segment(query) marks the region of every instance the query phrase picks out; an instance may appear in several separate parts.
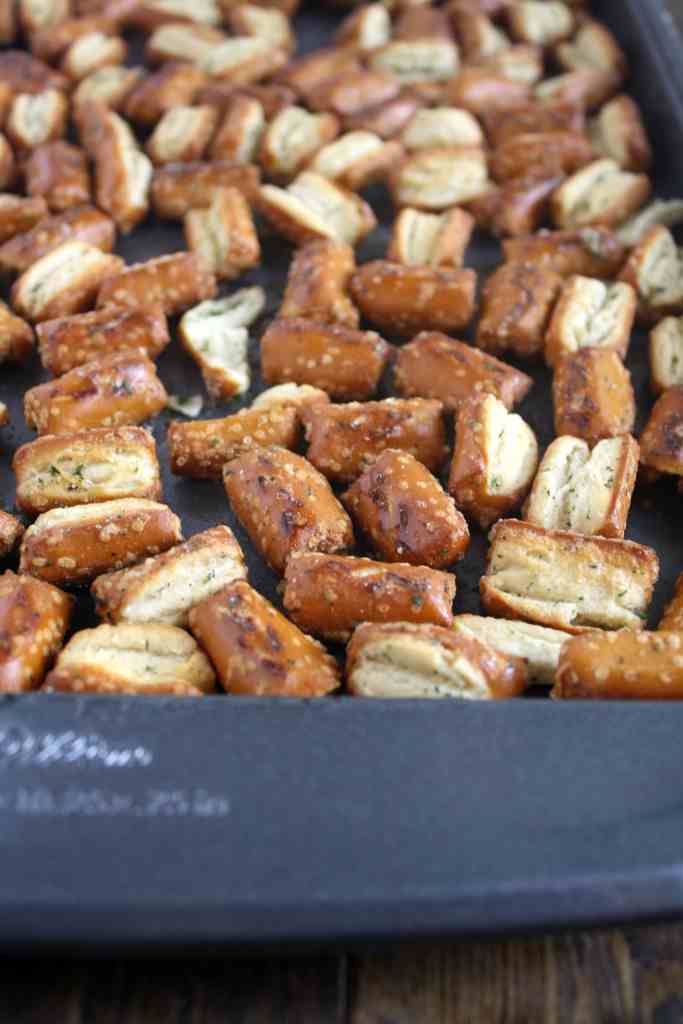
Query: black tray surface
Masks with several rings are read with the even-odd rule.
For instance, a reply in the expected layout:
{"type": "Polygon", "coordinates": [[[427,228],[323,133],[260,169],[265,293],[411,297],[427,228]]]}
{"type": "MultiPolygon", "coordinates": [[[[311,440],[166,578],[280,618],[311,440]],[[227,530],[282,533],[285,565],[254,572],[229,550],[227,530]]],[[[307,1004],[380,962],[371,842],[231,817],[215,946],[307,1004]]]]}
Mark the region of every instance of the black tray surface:
{"type": "MultiPolygon", "coordinates": [[[[462,702],[369,702],[345,698],[285,702],[217,697],[194,701],[33,695],[0,699],[0,810],[4,858],[0,881],[0,941],[16,950],[49,944],[78,949],[116,945],[201,947],[503,932],[676,915],[683,911],[683,802],[680,737],[683,710],[666,705],[557,703],[534,699],[487,706],[462,702]]],[[[683,48],[659,0],[594,1],[593,10],[617,35],[631,59],[629,90],[641,104],[655,145],[657,195],[676,195],[683,177],[683,48]]],[[[186,536],[222,521],[231,524],[248,553],[251,582],[277,602],[276,579],[256,557],[217,483],[177,480],[168,471],[165,414],[153,424],[163,463],[166,501],[181,515],[186,536]]],[[[667,482],[637,493],[627,536],[655,546],[663,565],[650,620],[654,623],[680,569],[680,499],[667,482]]],[[[254,332],[252,397],[262,386],[258,376],[258,337],[279,306],[291,249],[265,231],[263,266],[238,282],[264,284],[269,307],[254,332]]],[[[13,425],[2,433],[5,456],[31,436],[22,425],[23,390],[42,379],[38,360],[24,370],[3,369],[0,396],[10,407],[13,425]]],[[[118,246],[128,263],[184,247],[178,227],[151,221],[118,246]]],[[[170,393],[204,392],[195,367],[176,342],[161,356],[160,373],[170,393]]],[[[478,610],[478,586],[486,546],[483,534],[475,532],[471,550],[458,571],[457,611],[478,610]]],[[[535,386],[520,410],[546,445],[552,436],[548,373],[535,366],[535,386]]],[[[384,255],[392,211],[383,189],[367,192],[382,224],[357,250],[358,262],[384,255]]],[[[340,16],[310,7],[297,18],[303,50],[324,44],[340,16]]],[[[645,335],[638,332],[628,353],[643,424],[650,406],[645,335]]],[[[499,260],[497,244],[478,237],[468,251],[467,264],[486,271],[499,260]]],[[[0,465],[0,494],[10,509],[14,501],[13,481],[7,456],[0,465]]],[[[240,405],[205,406],[203,416],[221,415],[240,405]]],[[[93,620],[85,599],[79,604],[78,626],[93,620]]]]}

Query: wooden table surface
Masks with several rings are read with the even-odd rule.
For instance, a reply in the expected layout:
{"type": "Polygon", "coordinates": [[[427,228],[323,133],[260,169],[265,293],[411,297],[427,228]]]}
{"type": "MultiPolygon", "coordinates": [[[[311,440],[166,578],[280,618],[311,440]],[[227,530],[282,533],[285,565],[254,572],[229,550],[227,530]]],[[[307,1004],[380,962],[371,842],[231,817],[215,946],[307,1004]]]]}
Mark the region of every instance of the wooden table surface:
{"type": "MultiPolygon", "coordinates": [[[[333,952],[265,959],[65,960],[50,959],[15,961],[6,958],[0,966],[0,1024],[683,1024],[683,924],[493,942],[427,944],[374,951],[333,952]]],[[[666,1],[683,31],[683,0],[666,1]]]]}
{"type": "Polygon", "coordinates": [[[5,961],[0,971],[0,1021],[4,1024],[633,1024],[679,1024],[683,1019],[683,925],[491,943],[432,944],[379,951],[255,960],[223,959],[73,962],[57,960],[5,961]]]}

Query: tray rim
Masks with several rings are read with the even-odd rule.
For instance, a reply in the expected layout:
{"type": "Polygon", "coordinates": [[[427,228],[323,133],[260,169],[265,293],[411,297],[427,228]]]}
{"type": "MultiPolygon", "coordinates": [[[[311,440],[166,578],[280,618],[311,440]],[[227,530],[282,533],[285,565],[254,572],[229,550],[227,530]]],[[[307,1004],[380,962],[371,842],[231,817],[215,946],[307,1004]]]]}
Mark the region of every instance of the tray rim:
{"type": "MultiPolygon", "coordinates": [[[[293,907],[285,901],[265,908],[257,903],[233,901],[230,905],[178,907],[125,903],[96,908],[76,906],[70,893],[61,901],[31,905],[23,892],[16,901],[0,897],[0,945],[19,953],[42,952],[48,947],[81,953],[104,948],[137,948],[151,953],[160,949],[229,948],[271,948],[275,946],[394,941],[423,938],[507,935],[671,919],[683,916],[683,853],[667,865],[630,871],[567,874],[561,882],[549,883],[547,879],[500,885],[490,882],[457,889],[450,900],[424,895],[416,902],[397,893],[391,900],[366,900],[352,897],[335,904],[310,898],[309,905],[293,907]]],[[[644,44],[657,55],[658,86],[668,96],[670,119],[683,139],[683,42],[662,0],[622,0],[644,44]]],[[[7,707],[30,710],[34,695],[0,699],[0,717],[7,707]]],[[[77,718],[78,699],[55,695],[46,699],[72,708],[77,718]]],[[[215,709],[222,703],[226,713],[237,705],[218,697],[202,701],[215,709]]],[[[619,711],[621,704],[595,709],[601,719],[619,711]]],[[[678,713],[675,708],[644,704],[665,714],[678,713]]],[[[610,0],[595,0],[597,14],[610,0]]]]}

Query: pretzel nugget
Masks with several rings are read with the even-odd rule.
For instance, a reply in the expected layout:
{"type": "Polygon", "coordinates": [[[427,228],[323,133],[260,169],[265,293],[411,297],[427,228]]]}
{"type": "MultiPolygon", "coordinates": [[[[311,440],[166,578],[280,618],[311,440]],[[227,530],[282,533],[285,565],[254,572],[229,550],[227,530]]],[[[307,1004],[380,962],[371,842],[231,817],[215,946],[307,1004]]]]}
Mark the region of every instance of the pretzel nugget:
{"type": "Polygon", "coordinates": [[[508,26],[514,39],[542,46],[549,46],[571,35],[574,25],[574,19],[571,9],[567,4],[550,0],[522,0],[509,6],[507,10],[508,26]]]}
{"type": "Polygon", "coordinates": [[[301,107],[295,105],[280,111],[265,129],[259,147],[259,160],[266,174],[273,179],[279,181],[287,181],[296,176],[318,151],[338,135],[339,125],[337,118],[327,113],[313,114],[301,107]]]}
{"type": "Polygon", "coordinates": [[[364,623],[356,629],[347,650],[346,675],[348,688],[355,696],[384,698],[454,698],[479,700],[502,699],[518,696],[525,688],[525,671],[522,663],[505,657],[472,636],[457,633],[439,626],[402,623],[364,623]]]}
{"type": "Polygon", "coordinates": [[[364,131],[351,131],[342,135],[334,141],[322,147],[313,158],[309,165],[311,170],[352,190],[360,191],[371,184],[384,179],[393,165],[403,154],[403,148],[398,142],[382,140],[378,135],[364,131]]]}
{"type": "Polygon", "coordinates": [[[683,318],[666,317],[657,324],[650,334],[649,341],[650,380],[652,389],[655,394],[660,394],[670,388],[683,386],[683,318]]]}
{"type": "Polygon", "coordinates": [[[421,106],[421,101],[417,96],[400,91],[396,97],[368,106],[364,103],[358,111],[345,117],[344,126],[347,130],[362,130],[371,132],[384,139],[397,138],[415,113],[421,106]]]}
{"type": "Polygon", "coordinates": [[[135,566],[98,577],[90,588],[96,603],[97,614],[104,620],[116,624],[124,622],[162,622],[170,625],[187,627],[190,610],[235,580],[246,579],[247,571],[243,553],[229,527],[221,525],[200,533],[159,555],[149,558],[135,566]]]}
{"type": "Polygon", "coordinates": [[[408,2],[396,4],[397,9],[392,35],[394,39],[411,40],[447,40],[453,42],[453,31],[447,11],[436,9],[429,4],[408,2]]]}
{"type": "Polygon", "coordinates": [[[67,241],[78,241],[108,253],[114,247],[116,232],[114,222],[107,216],[92,206],[70,207],[63,212],[43,219],[36,226],[25,233],[17,235],[0,246],[0,269],[12,273],[22,273],[39,260],[67,241]]]}
{"type": "Polygon", "coordinates": [[[391,399],[372,402],[352,402],[338,405],[321,403],[315,403],[302,410],[309,448],[306,458],[330,479],[350,484],[387,448],[399,449],[411,454],[433,472],[439,472],[446,454],[443,408],[440,402],[421,399],[391,399]]]}
{"type": "Polygon", "coordinates": [[[124,264],[121,258],[81,241],[69,241],[61,244],[31,265],[14,283],[11,294],[12,306],[20,314],[33,323],[79,312],[91,305],[103,281],[120,271],[124,264]]]}
{"type": "Polygon", "coordinates": [[[380,3],[368,3],[360,7],[344,18],[335,34],[335,42],[340,46],[352,48],[367,52],[375,49],[388,43],[391,37],[392,27],[391,18],[387,7],[380,3]]]}
{"type": "Polygon", "coordinates": [[[606,71],[594,68],[582,68],[542,80],[536,85],[533,91],[534,98],[541,103],[567,102],[576,104],[587,110],[592,110],[599,107],[613,96],[620,89],[621,77],[612,71],[606,71]]]}
{"type": "Polygon", "coordinates": [[[266,307],[266,292],[259,286],[250,286],[238,289],[229,295],[204,302],[190,310],[190,316],[196,312],[203,316],[221,319],[222,327],[229,328],[249,327],[260,317],[266,307]]]}
{"type": "Polygon", "coordinates": [[[15,453],[12,464],[16,479],[17,506],[29,515],[36,516],[50,509],[131,497],[158,500],[161,496],[160,473],[154,438],[147,430],[139,427],[117,427],[85,430],[77,433],[43,437],[22,446],[15,453]]]}
{"type": "Polygon", "coordinates": [[[191,210],[210,207],[217,189],[234,188],[241,192],[249,203],[256,199],[259,188],[259,169],[252,164],[237,164],[226,161],[196,162],[171,164],[156,170],[152,181],[151,196],[155,212],[161,219],[181,220],[191,210]]]}
{"type": "Polygon", "coordinates": [[[12,44],[15,41],[17,33],[17,13],[13,0],[8,0],[0,6],[0,42],[4,45],[12,44]]]}
{"type": "MultiPolygon", "coordinates": [[[[266,301],[262,292],[256,299],[254,314],[245,320],[240,319],[234,296],[202,302],[185,313],[180,322],[179,333],[182,344],[197,363],[209,393],[214,398],[229,399],[247,391],[250,385],[250,371],[248,361],[249,334],[246,327],[259,314],[266,301]]],[[[245,289],[235,294],[256,293],[257,289],[245,289]]]]}
{"type": "Polygon", "coordinates": [[[141,351],[150,359],[155,359],[171,340],[162,308],[157,306],[127,309],[113,306],[104,306],[96,311],[41,322],[36,328],[41,361],[44,367],[56,376],[61,376],[74,368],[97,358],[132,349],[141,351]]]}
{"type": "Polygon", "coordinates": [[[126,308],[160,306],[168,317],[176,314],[205,299],[212,298],[216,292],[215,276],[205,269],[194,253],[177,252],[125,267],[120,272],[110,275],[100,288],[97,297],[97,308],[110,304],[126,308]]]}
{"type": "Polygon", "coordinates": [[[289,63],[286,68],[278,72],[277,83],[288,87],[307,101],[312,92],[323,82],[337,76],[361,70],[361,63],[351,48],[337,46],[318,49],[289,63]]]}
{"type": "Polygon", "coordinates": [[[342,188],[323,176],[310,171],[303,171],[285,190],[269,184],[261,187],[258,201],[259,209],[276,231],[296,245],[301,245],[314,239],[327,238],[354,245],[372,231],[377,222],[371,207],[358,195],[342,188]]]}
{"type": "Polygon", "coordinates": [[[215,676],[207,657],[185,631],[165,624],[141,624],[105,625],[77,632],[59,654],[55,667],[47,676],[43,690],[47,692],[122,694],[138,696],[156,696],[199,697],[214,691],[215,676]]]}
{"type": "Polygon", "coordinates": [[[228,81],[237,85],[248,85],[276,72],[288,63],[288,55],[285,50],[274,46],[268,39],[252,36],[234,36],[215,46],[210,48],[200,65],[205,72],[212,77],[228,81]]]}
{"type": "Polygon", "coordinates": [[[665,608],[664,613],[657,628],[659,631],[683,631],[683,573],[677,577],[675,585],[674,595],[665,608]]]}
{"type": "Polygon", "coordinates": [[[476,13],[482,14],[491,18],[497,18],[504,14],[510,0],[450,0],[447,9],[451,14],[453,8],[464,9],[476,13]]]}
{"type": "Polygon", "coordinates": [[[410,206],[433,211],[441,211],[474,198],[488,188],[486,156],[483,149],[471,146],[453,146],[449,147],[418,150],[408,155],[395,167],[390,176],[390,189],[396,207],[410,206]]]}
{"type": "Polygon", "coordinates": [[[438,332],[422,332],[410,343],[401,347],[396,360],[394,382],[399,393],[407,397],[417,396],[438,399],[449,412],[457,411],[465,400],[473,394],[487,392],[499,398],[507,408],[511,409],[525,397],[534,382],[530,377],[505,363],[466,344],[438,332]]]}
{"type": "Polygon", "coordinates": [[[86,155],[82,149],[60,140],[46,143],[34,148],[24,166],[27,195],[44,197],[51,211],[59,213],[73,207],[91,202],[91,184],[86,155]]]}
{"type": "Polygon", "coordinates": [[[558,63],[569,70],[576,69],[596,70],[614,76],[616,80],[623,78],[627,70],[626,58],[611,32],[603,25],[587,17],[579,27],[573,38],[556,46],[554,53],[558,63]]]}
{"type": "Polygon", "coordinates": [[[4,558],[14,550],[24,532],[24,526],[17,518],[6,512],[0,510],[0,557],[4,558]]]}
{"type": "Polygon", "coordinates": [[[421,330],[456,331],[468,325],[474,312],[476,280],[476,272],[469,269],[444,269],[427,266],[406,266],[388,261],[376,260],[360,267],[351,278],[350,287],[351,296],[363,315],[383,330],[401,337],[409,337],[421,330]]]}
{"type": "Polygon", "coordinates": [[[479,118],[492,110],[500,110],[511,109],[530,102],[530,90],[528,82],[511,79],[493,69],[474,67],[463,68],[448,85],[447,96],[449,103],[458,108],[463,108],[479,118]]]}
{"type": "Polygon", "coordinates": [[[48,213],[47,205],[43,197],[25,198],[9,193],[0,193],[0,243],[29,230],[42,220],[48,213]]]}
{"type": "MultiPolygon", "coordinates": [[[[258,99],[237,93],[222,112],[222,119],[209,148],[210,159],[231,161],[240,164],[248,164],[256,161],[260,143],[266,123],[263,105],[258,99]]],[[[220,108],[213,107],[218,118],[220,108]]]]}
{"type": "Polygon", "coordinates": [[[348,284],[356,265],[352,246],[329,239],[320,239],[308,243],[295,252],[289,267],[287,283],[279,313],[280,318],[304,317],[322,324],[337,324],[351,328],[358,328],[359,314],[348,294],[348,284]]]}
{"type": "Polygon", "coordinates": [[[0,134],[0,188],[7,188],[14,184],[17,174],[17,166],[12,148],[4,135],[0,134]]]}
{"type": "Polygon", "coordinates": [[[285,573],[284,608],[295,623],[303,630],[330,641],[346,641],[357,626],[364,622],[429,623],[440,626],[450,626],[453,619],[452,606],[456,589],[455,575],[425,567],[399,563],[386,564],[369,559],[309,552],[296,552],[289,559],[285,573]]]}
{"type": "Polygon", "coordinates": [[[411,152],[416,150],[468,146],[479,147],[484,144],[484,135],[476,118],[467,111],[451,107],[436,107],[436,108],[417,110],[410,119],[401,133],[400,140],[403,146],[411,152]]]}
{"type": "MultiPolygon", "coordinates": [[[[116,19],[103,12],[98,12],[82,17],[67,17],[58,24],[43,28],[33,33],[30,42],[33,55],[49,62],[54,63],[62,59],[72,46],[83,38],[94,34],[106,36],[116,28],[116,19]]],[[[70,78],[69,72],[62,68],[70,78]]]]}
{"type": "Polygon", "coordinates": [[[278,446],[285,448],[295,448],[300,437],[300,423],[296,407],[280,402],[241,411],[233,415],[218,419],[189,422],[173,420],[169,425],[167,439],[172,472],[177,475],[199,479],[221,479],[224,464],[257,447],[278,446]]]}
{"type": "Polygon", "coordinates": [[[420,462],[407,452],[387,449],[371,464],[342,497],[343,502],[372,545],[379,558],[391,562],[402,562],[442,569],[463,558],[469,543],[469,533],[465,519],[456,508],[452,499],[444,492],[436,478],[420,462]]]}
{"type": "Polygon", "coordinates": [[[480,581],[481,600],[486,611],[497,616],[528,621],[573,633],[596,629],[643,628],[659,569],[657,556],[652,549],[626,540],[586,537],[577,533],[546,529],[511,519],[497,522],[491,532],[486,574],[480,581]]]}
{"type": "Polygon", "coordinates": [[[129,95],[142,78],[144,72],[141,67],[106,66],[91,73],[79,83],[72,96],[72,115],[78,126],[81,114],[90,104],[99,104],[116,111],[122,111],[129,95]]]}
{"type": "Polygon", "coordinates": [[[0,636],[2,640],[0,656],[0,693],[17,693],[30,691],[39,687],[55,655],[61,646],[70,618],[73,602],[72,598],[51,585],[28,576],[19,576],[9,570],[0,575],[0,636]]]}
{"type": "Polygon", "coordinates": [[[146,145],[147,153],[155,165],[181,161],[193,161],[201,158],[214,132],[217,116],[215,109],[207,105],[202,106],[179,106],[165,112],[156,125],[153,132],[146,145]]]}
{"type": "Polygon", "coordinates": [[[529,490],[538,464],[538,445],[533,431],[521,417],[508,411],[503,403],[492,394],[481,394],[465,401],[458,411],[456,426],[456,440],[447,488],[459,507],[485,530],[496,520],[519,507],[529,490]]]}
{"type": "Polygon", "coordinates": [[[369,65],[372,70],[387,73],[393,76],[403,85],[427,82],[448,82],[457,74],[459,66],[459,55],[457,47],[453,41],[448,38],[433,38],[394,39],[371,54],[369,58],[369,65]]]}
{"type": "Polygon", "coordinates": [[[21,93],[15,96],[5,125],[7,134],[15,149],[22,151],[30,151],[40,145],[61,137],[65,134],[68,116],[68,101],[64,93],[57,89],[47,89],[38,93],[21,93]]]}
{"type": "Polygon", "coordinates": [[[182,540],[180,521],[167,506],[147,499],[125,498],[105,502],[53,509],[41,514],[27,530],[22,541],[19,571],[59,585],[86,583],[103,573],[121,568],[168,549],[182,540]]]}
{"type": "Polygon", "coordinates": [[[279,319],[273,322],[263,336],[261,342],[261,370],[265,384],[295,383],[308,384],[326,391],[332,398],[340,400],[367,399],[377,391],[380,378],[393,348],[375,332],[357,330],[337,324],[320,324],[313,320],[298,318],[294,319],[279,319]]]}
{"type": "Polygon", "coordinates": [[[424,266],[454,268],[462,268],[465,252],[476,222],[470,214],[457,207],[439,214],[426,213],[405,206],[399,213],[394,223],[386,257],[388,260],[410,266],[424,266]]]}
{"type": "Polygon", "coordinates": [[[352,548],[354,539],[351,521],[333,493],[327,480],[303,457],[285,449],[269,447],[246,452],[224,466],[223,481],[232,509],[258,551],[274,571],[283,573],[289,557],[296,551],[340,552],[352,548]]]}
{"type": "Polygon", "coordinates": [[[509,262],[530,263],[544,269],[553,270],[563,276],[575,274],[601,279],[614,277],[622,266],[626,257],[626,249],[614,233],[602,227],[586,227],[575,231],[545,231],[533,236],[505,240],[502,244],[504,259],[509,262]]]}
{"type": "Polygon", "coordinates": [[[15,315],[5,303],[0,301],[0,364],[6,362],[24,362],[30,355],[34,346],[34,337],[32,328],[26,321],[15,315]]]}
{"type": "Polygon", "coordinates": [[[635,632],[631,630],[623,630],[611,635],[605,636],[593,635],[573,638],[563,646],[552,696],[556,699],[651,700],[683,700],[683,656],[680,651],[682,640],[679,632],[635,632]]]}
{"type": "Polygon", "coordinates": [[[126,117],[135,123],[149,127],[155,125],[165,113],[178,106],[190,104],[205,81],[205,75],[197,68],[189,64],[169,60],[159,71],[141,79],[129,93],[122,109],[126,117]]]}
{"type": "Polygon", "coordinates": [[[68,81],[64,75],[56,71],[43,61],[35,58],[25,51],[12,49],[3,51],[0,55],[0,82],[9,86],[14,94],[19,93],[40,93],[49,89],[64,90],[68,89],[68,81]]]}
{"type": "Polygon", "coordinates": [[[216,189],[210,206],[205,209],[190,210],[184,217],[184,231],[189,250],[195,253],[204,268],[212,273],[220,280],[230,280],[240,275],[244,270],[257,266],[261,257],[261,249],[249,206],[241,192],[234,188],[216,189]]]}
{"type": "Polygon", "coordinates": [[[163,70],[165,65],[172,63],[184,63],[195,68],[202,80],[206,82],[206,65],[214,49],[226,40],[226,35],[218,29],[207,25],[192,25],[172,22],[158,27],[148,36],[145,47],[145,56],[147,63],[152,65],[161,64],[163,70]]]}
{"type": "Polygon", "coordinates": [[[564,132],[582,135],[585,131],[585,118],[583,109],[576,104],[565,102],[551,102],[544,104],[533,102],[509,109],[494,109],[484,113],[482,119],[491,145],[495,148],[504,144],[512,138],[521,134],[533,133],[564,132]]]}
{"type": "Polygon", "coordinates": [[[195,0],[189,7],[186,0],[143,0],[134,7],[130,21],[136,27],[148,33],[157,27],[169,24],[181,23],[178,27],[189,32],[197,28],[209,29],[220,24],[222,19],[220,7],[216,0],[195,0]]]}
{"type": "Polygon", "coordinates": [[[326,392],[306,384],[300,385],[290,382],[283,384],[277,385],[267,389],[259,394],[254,400],[250,408],[254,410],[263,410],[280,405],[288,405],[301,412],[309,406],[321,402],[328,404],[330,400],[326,392]]]}
{"type": "Polygon", "coordinates": [[[61,68],[68,77],[78,82],[104,67],[121,64],[125,61],[127,53],[127,46],[122,38],[99,31],[95,31],[83,35],[70,45],[61,63],[61,68]]]}
{"type": "Polygon", "coordinates": [[[30,388],[24,394],[24,413],[28,426],[41,434],[62,434],[100,426],[117,426],[139,423],[158,414],[166,406],[167,394],[156,374],[154,364],[140,352],[128,350],[103,356],[81,365],[53,381],[30,388]]]}
{"type": "Polygon", "coordinates": [[[147,215],[149,205],[148,195],[153,171],[151,160],[139,149],[134,135],[127,122],[114,112],[102,110],[98,127],[92,146],[92,154],[95,165],[96,196],[98,205],[112,216],[121,232],[128,233],[147,215]]]}
{"type": "Polygon", "coordinates": [[[457,634],[472,637],[511,660],[521,659],[525,667],[528,685],[553,685],[562,646],[569,639],[566,632],[520,621],[467,614],[455,616],[453,627],[457,634]]]}
{"type": "Polygon", "coordinates": [[[228,693],[264,697],[322,697],[339,686],[339,671],[335,662],[320,643],[303,633],[244,581],[231,584],[190,611],[190,628],[213,662],[221,685],[228,693]]]}
{"type": "Polygon", "coordinates": [[[658,399],[651,411],[648,421],[640,439],[641,453],[641,464],[648,470],[683,478],[683,387],[673,387],[664,392],[658,399]]]}
{"type": "Polygon", "coordinates": [[[555,430],[558,436],[567,435],[581,438],[592,446],[603,438],[614,437],[632,432],[635,420],[635,399],[629,371],[625,368],[617,353],[609,349],[587,348],[561,357],[556,364],[553,382],[553,395],[555,430]]]}
{"type": "Polygon", "coordinates": [[[392,76],[385,73],[366,70],[350,70],[323,80],[308,92],[306,102],[311,109],[320,112],[326,111],[346,121],[373,109],[378,108],[395,100],[401,95],[400,83],[392,76]]]}
{"type": "Polygon", "coordinates": [[[648,170],[652,161],[652,152],[643,121],[638,107],[630,97],[622,94],[604,105],[589,126],[589,134],[595,153],[613,159],[625,170],[639,172],[648,170]]]}
{"type": "Polygon", "coordinates": [[[469,202],[468,207],[478,226],[497,236],[525,236],[536,231],[547,218],[551,197],[563,179],[559,176],[539,179],[533,177],[508,180],[501,187],[494,187],[469,202]]]}
{"type": "Polygon", "coordinates": [[[230,8],[225,13],[225,20],[228,28],[235,36],[255,36],[266,40],[274,47],[290,51],[294,49],[296,41],[287,15],[280,10],[273,6],[259,6],[251,4],[240,4],[230,8]]]}
{"type": "Polygon", "coordinates": [[[632,251],[619,276],[636,290],[638,301],[638,318],[645,323],[655,323],[664,316],[683,314],[683,266],[681,260],[682,251],[677,245],[670,230],[660,223],[648,229],[632,251]]]}
{"type": "Polygon", "coordinates": [[[524,511],[525,521],[549,529],[569,530],[581,534],[620,538],[624,535],[638,469],[639,445],[631,436],[625,436],[601,440],[591,451],[584,440],[566,436],[555,439],[545,452],[524,511]]]}
{"type": "Polygon", "coordinates": [[[636,295],[632,286],[622,283],[604,283],[598,280],[576,275],[565,282],[550,322],[545,340],[545,357],[548,364],[553,367],[561,356],[587,348],[596,348],[615,351],[623,360],[628,350],[633,322],[636,310],[636,295]]]}
{"type": "Polygon", "coordinates": [[[587,225],[617,226],[629,217],[643,204],[650,194],[651,184],[647,175],[623,171],[615,161],[610,159],[600,159],[592,162],[575,173],[560,186],[552,197],[551,206],[554,223],[563,228],[575,228],[587,225]]]}
{"type": "Polygon", "coordinates": [[[471,10],[465,5],[459,5],[457,1],[449,5],[447,9],[457,39],[466,62],[476,63],[494,55],[510,47],[511,43],[504,31],[493,24],[489,17],[480,12],[471,10]]]}
{"type": "Polygon", "coordinates": [[[476,337],[477,347],[500,354],[511,349],[518,357],[533,357],[543,349],[546,328],[562,284],[562,278],[552,270],[538,269],[534,265],[507,263],[499,267],[486,282],[482,297],[482,310],[476,337]]]}
{"type": "MultiPolygon", "coordinates": [[[[497,75],[516,84],[524,86],[527,90],[542,79],[545,70],[543,51],[541,47],[530,44],[521,43],[514,45],[508,46],[489,56],[480,60],[479,67],[486,73],[490,75],[497,75]]],[[[480,109],[479,116],[485,111],[480,109]]]]}
{"type": "Polygon", "coordinates": [[[539,178],[570,174],[594,160],[593,149],[587,138],[582,134],[564,131],[525,133],[516,134],[498,145],[491,156],[490,169],[492,177],[499,182],[533,176],[539,178]]]}
{"type": "Polygon", "coordinates": [[[683,220],[683,199],[672,199],[668,200],[655,198],[625,222],[617,231],[617,236],[624,246],[630,248],[637,246],[644,236],[646,231],[652,227],[659,224],[669,228],[678,226],[683,220]]]}

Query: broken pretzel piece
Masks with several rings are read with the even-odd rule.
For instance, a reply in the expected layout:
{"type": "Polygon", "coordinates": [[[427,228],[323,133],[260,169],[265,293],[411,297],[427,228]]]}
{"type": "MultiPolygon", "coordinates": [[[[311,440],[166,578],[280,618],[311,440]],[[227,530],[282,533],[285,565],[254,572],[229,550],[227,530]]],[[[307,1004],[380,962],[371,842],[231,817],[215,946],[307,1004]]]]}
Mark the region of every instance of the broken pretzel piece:
{"type": "Polygon", "coordinates": [[[562,436],[552,442],[543,456],[524,511],[524,520],[547,529],[563,529],[587,535],[623,538],[638,470],[639,444],[629,435],[600,440],[591,451],[587,443],[579,438],[562,436]]]}
{"type": "Polygon", "coordinates": [[[480,581],[481,600],[486,611],[493,615],[524,620],[575,634],[597,629],[643,628],[659,571],[657,555],[651,548],[626,540],[584,536],[577,533],[543,528],[512,519],[503,519],[492,528],[486,573],[480,581]]]}
{"type": "Polygon", "coordinates": [[[483,529],[487,529],[494,521],[520,507],[530,488],[538,463],[538,444],[533,431],[519,415],[509,412],[501,401],[493,395],[485,393],[466,400],[459,409],[456,422],[456,440],[447,488],[459,507],[483,529]]]}

